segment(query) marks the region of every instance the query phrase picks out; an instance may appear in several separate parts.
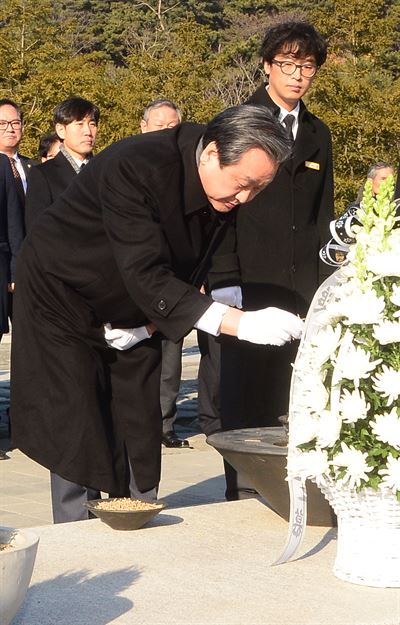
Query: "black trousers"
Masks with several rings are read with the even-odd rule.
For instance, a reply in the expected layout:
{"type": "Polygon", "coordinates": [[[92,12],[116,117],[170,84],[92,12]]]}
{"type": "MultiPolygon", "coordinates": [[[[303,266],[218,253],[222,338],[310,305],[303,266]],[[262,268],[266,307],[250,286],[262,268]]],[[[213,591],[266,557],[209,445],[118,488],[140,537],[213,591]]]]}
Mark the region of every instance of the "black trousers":
{"type": "Polygon", "coordinates": [[[220,338],[201,331],[197,331],[198,343],[201,355],[198,374],[198,418],[200,427],[203,433],[207,436],[221,430],[220,409],[220,357],[221,353],[220,338]]]}
{"type": "Polygon", "coordinates": [[[160,399],[162,418],[163,434],[173,431],[177,415],[177,400],[180,388],[181,375],[182,371],[182,355],[183,339],[176,343],[167,339],[162,339],[161,343],[162,349],[162,358],[160,388],[160,399]]]}

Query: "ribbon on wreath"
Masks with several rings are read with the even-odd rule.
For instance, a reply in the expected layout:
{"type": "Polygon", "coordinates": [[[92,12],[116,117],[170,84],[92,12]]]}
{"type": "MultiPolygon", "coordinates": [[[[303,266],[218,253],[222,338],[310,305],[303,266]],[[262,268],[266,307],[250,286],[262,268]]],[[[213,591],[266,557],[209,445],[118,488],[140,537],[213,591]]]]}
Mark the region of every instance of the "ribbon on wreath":
{"type": "MultiPolygon", "coordinates": [[[[302,398],[305,393],[311,393],[312,389],[304,388],[303,374],[309,365],[306,359],[307,347],[321,327],[320,318],[324,312],[327,304],[334,298],[334,287],[340,283],[341,270],[339,269],[324,281],[315,294],[305,321],[305,327],[294,365],[291,382],[289,406],[289,429],[288,458],[293,449],[290,443],[290,429],[294,426],[297,414],[303,404],[302,398]]],[[[293,558],[302,543],[305,533],[307,518],[307,495],[305,483],[300,477],[288,478],[290,501],[290,514],[287,541],[282,553],[273,565],[283,564],[293,558]]]]}

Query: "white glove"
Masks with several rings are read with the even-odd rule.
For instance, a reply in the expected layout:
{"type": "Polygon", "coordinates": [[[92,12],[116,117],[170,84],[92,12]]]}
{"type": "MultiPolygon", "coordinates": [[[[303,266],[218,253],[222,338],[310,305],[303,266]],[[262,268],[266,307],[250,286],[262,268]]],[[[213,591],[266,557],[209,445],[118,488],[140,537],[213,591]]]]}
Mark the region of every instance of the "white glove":
{"type": "Polygon", "coordinates": [[[104,325],[105,335],[105,340],[109,347],[122,351],[129,349],[140,342],[151,337],[151,335],[145,326],[127,329],[112,329],[111,324],[108,323],[104,325]]]}
{"type": "Polygon", "coordinates": [[[253,343],[266,345],[267,344],[281,346],[286,342],[293,338],[297,339],[301,336],[303,328],[303,321],[295,315],[280,308],[270,307],[261,310],[244,312],[239,321],[238,334],[238,338],[253,343]]]}
{"type": "Polygon", "coordinates": [[[231,286],[212,290],[211,295],[212,299],[217,302],[240,309],[242,308],[242,292],[240,286],[231,286]]]}

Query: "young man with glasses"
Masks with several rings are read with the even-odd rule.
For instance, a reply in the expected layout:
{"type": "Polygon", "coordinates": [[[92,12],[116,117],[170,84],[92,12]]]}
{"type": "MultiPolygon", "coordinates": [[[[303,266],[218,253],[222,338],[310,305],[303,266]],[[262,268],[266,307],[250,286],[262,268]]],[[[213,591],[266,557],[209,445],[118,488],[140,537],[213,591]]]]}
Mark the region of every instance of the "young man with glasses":
{"type": "Polygon", "coordinates": [[[20,198],[24,203],[27,186],[27,177],[32,165],[36,164],[36,161],[29,158],[18,153],[19,148],[23,135],[24,128],[23,123],[23,113],[20,107],[12,99],[4,98],[0,100],[0,153],[4,154],[9,158],[13,173],[17,189],[20,198]]]}
{"type": "MultiPolygon", "coordinates": [[[[266,33],[261,48],[262,63],[268,80],[256,90],[247,103],[265,105],[285,128],[293,143],[292,158],[282,165],[274,181],[251,202],[237,211],[237,251],[242,283],[243,309],[252,310],[266,306],[282,307],[303,317],[319,284],[324,277],[321,272],[328,269],[319,264],[319,249],[329,235],[329,223],[333,218],[333,185],[331,136],[328,127],[308,110],[302,99],[311,88],[316,75],[327,57],[327,43],[311,24],[301,20],[286,19],[273,23],[266,33]]],[[[223,340],[222,353],[221,416],[223,429],[270,426],[279,426],[278,417],[287,413],[291,372],[298,345],[294,341],[279,349],[272,347],[261,350],[256,346],[229,342],[229,338],[223,340]]],[[[227,476],[227,498],[234,499],[243,494],[233,472],[227,476]]]]}

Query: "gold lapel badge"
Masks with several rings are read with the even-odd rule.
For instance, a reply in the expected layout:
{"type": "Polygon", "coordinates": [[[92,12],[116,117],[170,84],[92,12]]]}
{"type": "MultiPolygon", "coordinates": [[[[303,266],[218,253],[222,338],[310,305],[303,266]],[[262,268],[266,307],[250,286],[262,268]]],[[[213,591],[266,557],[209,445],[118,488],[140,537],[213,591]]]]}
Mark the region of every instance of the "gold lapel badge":
{"type": "Polygon", "coordinates": [[[305,161],[305,167],[318,171],[320,170],[320,164],[316,162],[309,161],[305,161]]]}

